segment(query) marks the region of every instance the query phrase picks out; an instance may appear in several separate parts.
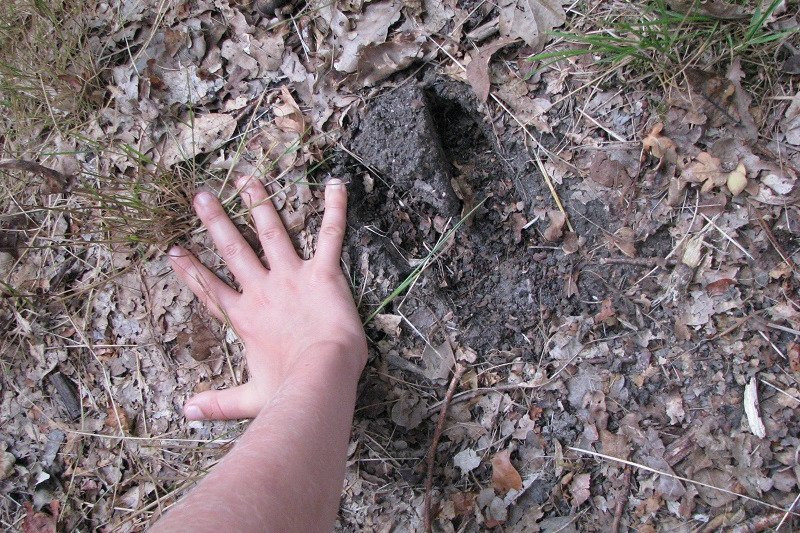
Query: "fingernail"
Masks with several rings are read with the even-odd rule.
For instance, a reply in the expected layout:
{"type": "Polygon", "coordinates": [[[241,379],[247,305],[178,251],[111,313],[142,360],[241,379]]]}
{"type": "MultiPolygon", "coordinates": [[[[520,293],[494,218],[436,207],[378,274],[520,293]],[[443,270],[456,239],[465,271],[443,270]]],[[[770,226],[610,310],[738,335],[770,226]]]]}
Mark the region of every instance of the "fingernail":
{"type": "Polygon", "coordinates": [[[236,184],[239,189],[243,189],[249,185],[252,179],[250,176],[242,176],[236,180],[236,184]]]}
{"type": "Polygon", "coordinates": [[[213,199],[213,195],[206,191],[200,191],[195,197],[195,201],[198,205],[202,206],[206,206],[212,203],[213,199]]]}
{"type": "Polygon", "coordinates": [[[345,188],[344,187],[344,185],[342,181],[338,178],[330,178],[326,183],[326,188],[339,189],[345,188]]]}
{"type": "Polygon", "coordinates": [[[184,406],[184,414],[187,419],[191,421],[198,420],[202,420],[203,416],[202,410],[197,406],[192,404],[184,406]]]}
{"type": "Polygon", "coordinates": [[[168,256],[173,257],[179,257],[183,255],[183,251],[179,246],[175,245],[173,245],[167,252],[168,256]]]}

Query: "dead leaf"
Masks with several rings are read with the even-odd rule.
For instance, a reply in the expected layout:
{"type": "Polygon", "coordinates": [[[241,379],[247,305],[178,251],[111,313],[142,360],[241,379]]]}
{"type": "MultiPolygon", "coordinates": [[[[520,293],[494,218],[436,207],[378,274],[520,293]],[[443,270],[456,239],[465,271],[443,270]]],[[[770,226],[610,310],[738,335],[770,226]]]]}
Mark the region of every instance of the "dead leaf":
{"type": "Polygon", "coordinates": [[[374,85],[395,73],[407,67],[417,60],[422,59],[429,49],[428,40],[422,34],[409,32],[397,35],[392,41],[376,44],[368,44],[359,55],[355,83],[359,87],[366,87],[374,85]]]}
{"type": "Polygon", "coordinates": [[[132,427],[131,421],[126,412],[121,406],[117,405],[109,405],[106,410],[106,417],[104,425],[117,434],[121,429],[124,435],[129,435],[131,431],[132,427]]]}
{"type": "Polygon", "coordinates": [[[52,500],[49,505],[51,513],[42,511],[38,512],[34,511],[32,504],[29,502],[25,502],[26,514],[22,524],[22,529],[23,533],[56,533],[57,529],[57,522],[59,514],[60,505],[58,500],[52,500]]]}
{"type": "Polygon", "coordinates": [[[9,477],[13,474],[15,470],[14,466],[16,462],[16,457],[11,453],[7,451],[0,452],[0,481],[1,481],[9,477]]]}
{"type": "Polygon", "coordinates": [[[633,229],[624,227],[617,230],[616,234],[608,236],[608,237],[612,244],[618,248],[624,255],[631,258],[636,257],[636,250],[634,242],[635,236],[633,229]]]}
{"type": "Polygon", "coordinates": [[[668,5],[674,10],[679,13],[688,14],[697,14],[697,12],[710,17],[725,20],[741,20],[750,18],[751,14],[747,13],[743,6],[729,3],[723,0],[707,0],[702,2],[698,2],[694,0],[667,0],[668,5]]]}
{"type": "Polygon", "coordinates": [[[481,463],[480,457],[473,449],[467,448],[456,454],[453,458],[454,466],[458,467],[461,471],[461,474],[464,475],[479,467],[481,463]]]}
{"type": "MultiPolygon", "coordinates": [[[[695,473],[693,479],[702,483],[731,491],[736,491],[736,485],[735,480],[730,473],[714,468],[705,468],[695,473]]],[[[710,505],[714,507],[721,507],[729,504],[738,499],[738,496],[696,484],[696,488],[700,496],[710,505]]]]}
{"type": "Polygon", "coordinates": [[[577,508],[589,499],[590,495],[590,485],[591,481],[589,473],[583,473],[575,476],[570,483],[570,493],[572,497],[572,504],[573,508],[577,508]]]}
{"type": "Polygon", "coordinates": [[[660,134],[664,127],[663,123],[659,123],[655,124],[650,132],[643,141],[643,155],[651,154],[661,160],[665,160],[673,164],[677,162],[676,143],[671,139],[660,134]]]}
{"type": "Polygon", "coordinates": [[[549,38],[548,33],[554,28],[562,25],[566,20],[566,15],[560,0],[500,0],[498,6],[500,11],[499,26],[501,35],[522,39],[532,48],[534,53],[541,51],[549,38]]]}
{"type": "Polygon", "coordinates": [[[281,96],[282,104],[273,106],[272,110],[275,116],[274,122],[276,127],[285,132],[297,134],[301,136],[306,132],[306,124],[302,112],[287,86],[283,85],[281,88],[281,96]]]}
{"type": "Polygon", "coordinates": [[[461,516],[468,516],[472,514],[475,504],[477,494],[472,492],[457,492],[451,496],[451,497],[456,515],[461,516]]]}
{"type": "Polygon", "coordinates": [[[666,397],[666,413],[670,420],[670,424],[675,425],[681,423],[684,419],[686,414],[683,405],[683,399],[679,391],[673,391],[666,397]]]}
{"type": "Polygon", "coordinates": [[[726,180],[727,187],[734,197],[742,192],[747,186],[746,169],[743,162],[739,162],[739,163],[735,170],[729,173],[726,180]]]}
{"type": "Polygon", "coordinates": [[[617,458],[627,460],[630,454],[629,438],[621,432],[614,434],[605,429],[599,431],[602,448],[602,453],[617,458]]]}
{"type": "Polygon", "coordinates": [[[555,242],[561,238],[566,221],[566,215],[560,211],[556,210],[548,210],[548,218],[550,219],[550,223],[543,233],[543,237],[550,242],[555,242]]]}
{"type": "Polygon", "coordinates": [[[758,410],[759,405],[757,387],[758,387],[756,378],[754,375],[745,387],[743,403],[745,412],[751,432],[756,436],[763,439],[766,435],[765,427],[758,410]]]}
{"type": "Polygon", "coordinates": [[[522,478],[510,460],[511,449],[506,449],[496,453],[492,458],[491,462],[492,466],[492,484],[495,490],[502,493],[512,489],[517,490],[522,490],[522,478]]]}
{"type": "Polygon", "coordinates": [[[403,3],[398,0],[384,0],[368,4],[361,15],[356,18],[354,22],[345,20],[341,26],[334,26],[335,44],[341,47],[341,53],[334,63],[334,68],[340,72],[351,73],[356,72],[358,68],[360,52],[368,45],[386,42],[389,27],[399,19],[403,3]],[[352,31],[348,28],[352,23],[352,31]]]}
{"type": "Polygon", "coordinates": [[[377,328],[388,335],[395,337],[399,336],[401,331],[400,326],[402,319],[402,315],[386,314],[377,314],[372,321],[377,328]]]}
{"type": "Polygon", "coordinates": [[[788,358],[790,367],[793,372],[800,372],[800,344],[794,342],[790,342],[787,348],[787,358],[788,358]]]}
{"type": "Polygon", "coordinates": [[[720,160],[706,152],[700,152],[692,162],[684,168],[681,174],[681,178],[686,181],[692,183],[702,183],[701,192],[706,193],[710,191],[715,187],[719,187],[727,182],[727,176],[723,174],[720,160]]]}
{"type": "Polygon", "coordinates": [[[455,362],[455,357],[450,342],[446,341],[435,347],[427,343],[423,351],[422,358],[425,363],[426,373],[430,379],[443,381],[447,379],[452,368],[455,362]]]}
{"type": "Polygon", "coordinates": [[[485,102],[488,97],[490,89],[490,82],[489,65],[492,55],[516,39],[508,37],[501,37],[501,38],[481,48],[466,67],[466,78],[478,98],[480,102],[485,102]]]}
{"type": "Polygon", "coordinates": [[[615,317],[616,313],[611,299],[606,299],[602,301],[602,302],[600,311],[594,316],[594,320],[596,324],[602,323],[607,321],[615,317]]]}
{"type": "Polygon", "coordinates": [[[211,113],[203,115],[196,116],[187,123],[179,123],[175,136],[169,136],[165,139],[164,146],[161,151],[160,164],[169,167],[179,162],[194,158],[200,154],[207,153],[222,146],[230,140],[234,133],[237,123],[235,117],[231,115],[216,113],[211,113]]]}

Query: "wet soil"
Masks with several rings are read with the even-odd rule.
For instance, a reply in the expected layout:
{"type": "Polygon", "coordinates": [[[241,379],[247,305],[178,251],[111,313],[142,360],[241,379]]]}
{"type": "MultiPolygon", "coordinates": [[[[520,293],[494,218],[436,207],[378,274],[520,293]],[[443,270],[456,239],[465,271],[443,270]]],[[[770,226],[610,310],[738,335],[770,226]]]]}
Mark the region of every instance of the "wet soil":
{"type": "Polygon", "coordinates": [[[350,236],[344,252],[356,282],[370,288],[366,303],[376,305],[397,287],[452,223],[481,201],[486,200],[469,217],[437,265],[428,269],[413,291],[417,298],[406,302],[403,312],[423,335],[435,328],[436,320],[451,311],[456,327],[455,341],[480,353],[514,349],[527,359],[539,353],[537,328],[554,313],[566,315],[597,311],[593,303],[604,299],[607,290],[602,281],[590,276],[576,276],[578,260],[542,239],[543,220],[523,229],[536,207],[552,208],[552,200],[525,147],[515,135],[498,136],[482,116],[468,86],[457,82],[435,78],[400,87],[374,100],[363,118],[351,125],[349,147],[359,160],[342,160],[336,172],[351,179],[350,236]],[[569,278],[577,279],[581,299],[566,297],[565,286],[569,278]]]}

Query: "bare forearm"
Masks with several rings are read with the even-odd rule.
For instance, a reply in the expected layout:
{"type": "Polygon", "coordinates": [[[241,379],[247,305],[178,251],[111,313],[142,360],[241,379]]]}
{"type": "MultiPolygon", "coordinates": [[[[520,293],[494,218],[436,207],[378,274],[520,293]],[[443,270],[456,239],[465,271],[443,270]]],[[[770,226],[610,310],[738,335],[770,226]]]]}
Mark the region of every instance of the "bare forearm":
{"type": "Polygon", "coordinates": [[[331,363],[323,370],[316,364],[298,372],[298,378],[279,391],[272,402],[263,409],[231,451],[195,489],[157,524],[156,531],[190,530],[195,531],[218,531],[222,528],[238,531],[330,531],[337,511],[343,481],[345,457],[351,425],[357,378],[352,365],[343,362],[342,354],[333,354],[327,359],[331,363]]]}

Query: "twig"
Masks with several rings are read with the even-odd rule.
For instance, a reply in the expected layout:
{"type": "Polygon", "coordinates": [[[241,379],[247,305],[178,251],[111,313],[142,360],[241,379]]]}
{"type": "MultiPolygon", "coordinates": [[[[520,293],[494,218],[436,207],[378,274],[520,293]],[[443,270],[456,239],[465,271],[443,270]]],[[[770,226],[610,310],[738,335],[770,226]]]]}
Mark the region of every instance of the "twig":
{"type": "MultiPolygon", "coordinates": [[[[737,525],[730,529],[730,533],[759,533],[772,527],[779,523],[782,525],[781,519],[785,516],[783,513],[776,512],[771,514],[757,517],[750,519],[743,523],[737,525]]],[[[777,533],[778,529],[775,530],[777,533]]]]}
{"type": "Polygon", "coordinates": [[[780,507],[747,495],[733,491],[720,487],[674,474],[661,470],[649,467],[645,465],[593,451],[570,446],[568,449],[575,452],[592,456],[606,460],[620,463],[640,469],[655,474],[668,477],[682,482],[689,483],[707,488],[744,499],[781,512],[785,512],[796,516],[800,516],[800,514],[794,512],[790,509],[784,509],[780,507]]]}
{"type": "Polygon", "coordinates": [[[624,471],[623,486],[617,501],[613,520],[611,528],[611,533],[618,533],[621,520],[627,502],[631,484],[631,466],[626,466],[624,471]]]}
{"type": "Polygon", "coordinates": [[[456,387],[465,371],[467,367],[458,362],[455,367],[453,376],[448,387],[445,397],[444,402],[441,407],[440,414],[426,458],[427,470],[425,485],[424,514],[424,525],[426,533],[430,533],[432,529],[431,504],[431,494],[433,478],[433,473],[436,450],[443,431],[445,421],[449,405],[455,391],[456,387]]]}
{"type": "Polygon", "coordinates": [[[756,218],[765,234],[773,247],[785,263],[796,273],[800,273],[797,266],[778,241],[775,236],[772,230],[758,211],[756,211],[756,218]]]}
{"type": "Polygon", "coordinates": [[[749,258],[752,260],[755,260],[753,256],[740,244],[732,237],[716,224],[713,220],[708,218],[706,215],[701,213],[701,216],[710,224],[716,229],[720,232],[720,234],[724,237],[749,258]]]}
{"type": "Polygon", "coordinates": [[[34,162],[18,159],[8,159],[0,158],[0,169],[5,169],[25,171],[41,175],[47,179],[48,187],[52,190],[61,192],[67,189],[71,181],[71,177],[55,170],[34,162]]]}
{"type": "MultiPolygon", "coordinates": [[[[781,528],[788,517],[790,512],[792,511],[800,498],[800,492],[793,502],[782,516],[775,529],[776,533],[779,533],[781,528]]],[[[774,522],[767,524],[767,527],[773,526],[774,522]]],[[[765,519],[768,517],[764,517],[765,519]]]]}
{"type": "Polygon", "coordinates": [[[765,325],[768,327],[789,333],[800,337],[800,330],[795,329],[784,326],[771,322],[767,322],[765,325]]]}
{"type": "Polygon", "coordinates": [[[678,262],[674,260],[667,260],[663,258],[655,257],[642,257],[638,258],[618,257],[608,257],[604,258],[600,258],[600,265],[613,264],[621,264],[645,267],[657,267],[666,268],[667,265],[674,265],[678,262]]]}

